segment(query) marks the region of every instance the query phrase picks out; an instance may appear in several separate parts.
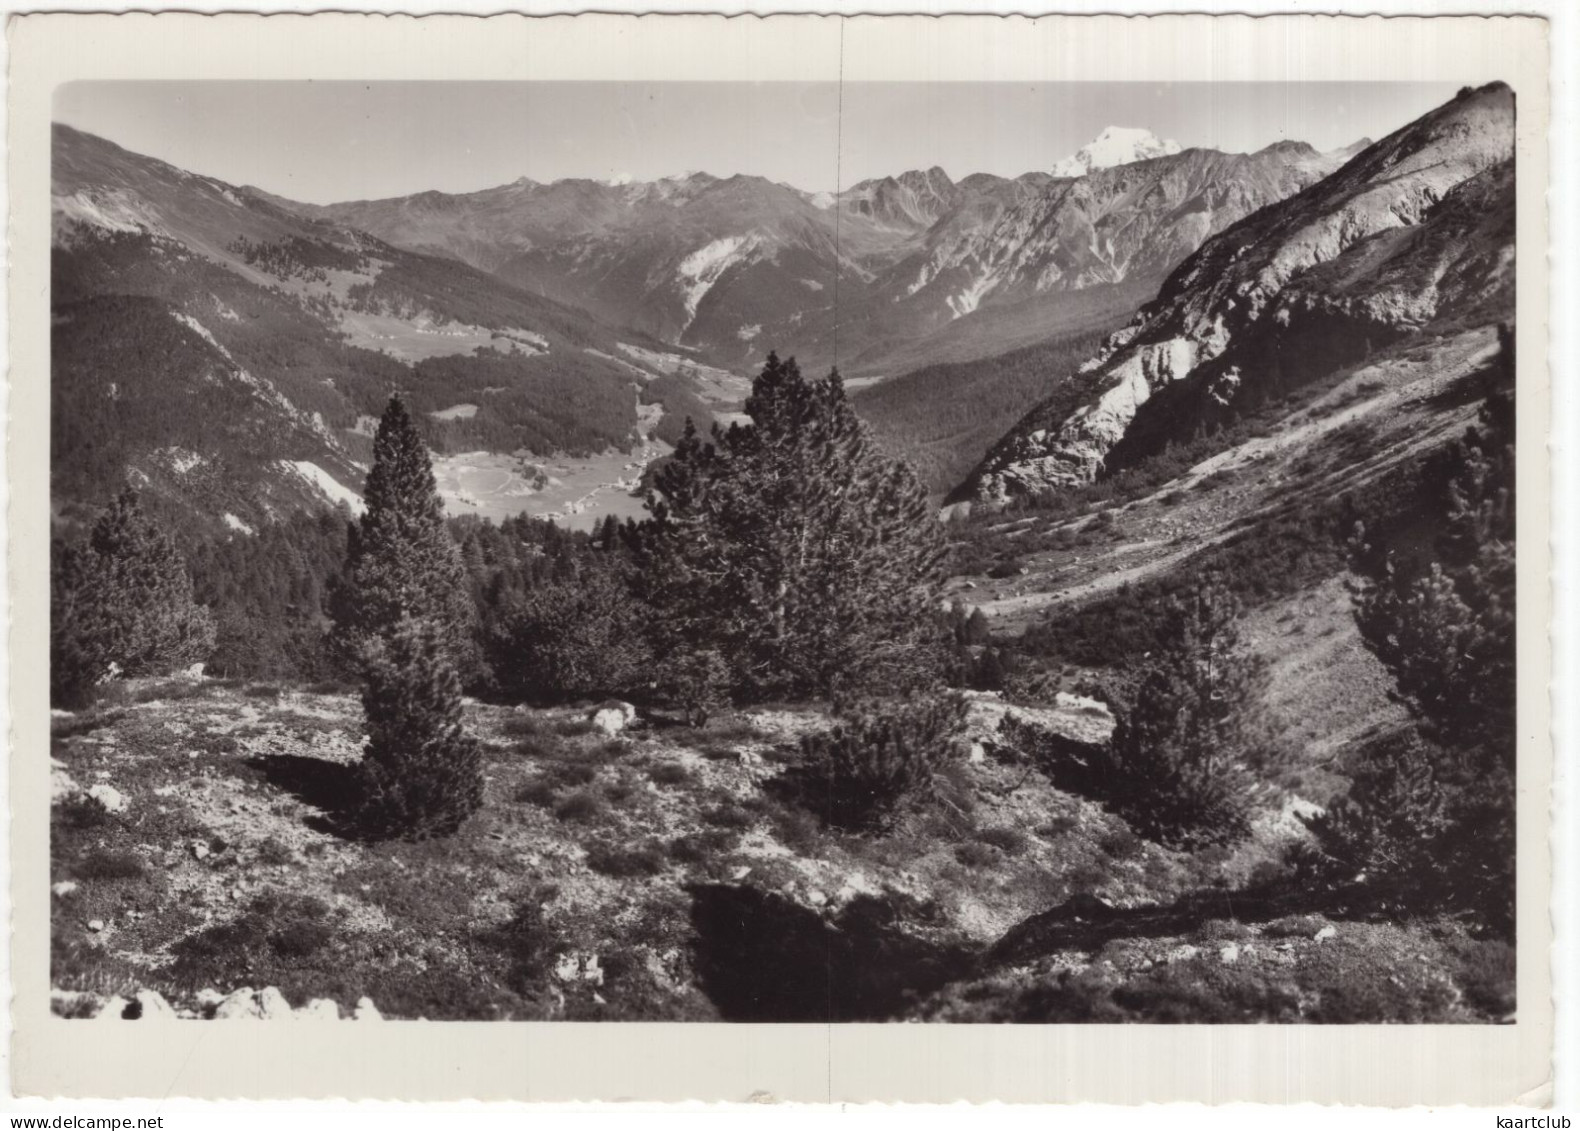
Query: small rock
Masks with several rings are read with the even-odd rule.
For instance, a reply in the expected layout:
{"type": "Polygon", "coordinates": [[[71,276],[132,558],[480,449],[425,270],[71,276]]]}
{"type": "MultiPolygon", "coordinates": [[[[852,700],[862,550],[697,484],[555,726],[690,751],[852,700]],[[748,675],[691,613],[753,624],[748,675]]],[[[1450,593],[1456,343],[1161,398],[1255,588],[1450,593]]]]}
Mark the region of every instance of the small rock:
{"type": "Polygon", "coordinates": [[[1330,924],[1322,928],[1313,936],[1315,941],[1320,942],[1336,937],[1338,929],[1330,924]]]}
{"type": "Polygon", "coordinates": [[[258,1008],[263,1020],[290,1020],[295,1016],[288,1001],[277,987],[270,986],[261,991],[258,996],[258,1008]]]}
{"type": "Polygon", "coordinates": [[[580,965],[577,955],[572,953],[560,956],[556,961],[554,969],[554,976],[561,981],[572,981],[579,975],[580,965]]]}
{"type": "Polygon", "coordinates": [[[119,1021],[124,1019],[124,1015],[131,1004],[127,999],[119,995],[114,995],[107,1000],[93,1019],[99,1021],[119,1021]]]}
{"type": "Polygon", "coordinates": [[[1219,952],[1219,958],[1221,963],[1226,964],[1234,964],[1238,962],[1240,957],[1240,948],[1236,943],[1231,943],[1221,948],[1219,952]]]}
{"type": "Polygon", "coordinates": [[[590,720],[593,728],[610,737],[617,735],[625,728],[627,720],[623,712],[614,708],[604,708],[594,712],[590,720]]]}
{"type": "Polygon", "coordinates": [[[76,891],[78,885],[72,881],[62,881],[53,885],[51,889],[53,894],[58,897],[64,897],[70,895],[76,891]]]}
{"type": "Polygon", "coordinates": [[[732,871],[732,880],[739,881],[744,879],[751,873],[751,867],[743,865],[738,867],[732,871]]]}
{"type": "Polygon", "coordinates": [[[981,764],[985,762],[986,758],[986,751],[984,745],[980,742],[973,742],[970,747],[968,758],[969,764],[981,764]]]}
{"type": "Polygon", "coordinates": [[[107,784],[102,783],[93,785],[87,792],[89,796],[98,801],[108,812],[117,813],[125,811],[128,807],[129,803],[125,796],[113,787],[107,784]]]}
{"type": "Polygon", "coordinates": [[[204,679],[205,663],[199,662],[191,665],[185,669],[183,673],[186,677],[192,679],[199,680],[204,679]]]}
{"type": "Polygon", "coordinates": [[[808,901],[816,906],[821,906],[827,903],[828,899],[827,895],[820,890],[813,889],[808,892],[807,897],[808,901]]]}
{"type": "Polygon", "coordinates": [[[359,999],[353,1012],[353,1019],[359,1021],[382,1021],[383,1017],[369,997],[364,996],[359,999]]]}
{"type": "Polygon", "coordinates": [[[600,994],[595,991],[592,996],[595,1003],[601,1005],[606,1005],[607,1001],[600,994]]]}
{"type": "Polygon", "coordinates": [[[52,765],[51,776],[51,800],[52,804],[74,796],[81,792],[80,785],[61,767],[52,765]]]}
{"type": "Polygon", "coordinates": [[[236,990],[222,999],[215,1008],[214,1016],[215,1020],[262,1020],[262,1014],[253,990],[248,986],[236,990]]]}
{"type": "Polygon", "coordinates": [[[604,981],[604,972],[600,965],[599,957],[595,954],[588,957],[584,965],[582,974],[583,980],[601,986],[604,981]]]}
{"type": "Polygon", "coordinates": [[[1200,951],[1195,945],[1183,944],[1170,951],[1166,957],[1165,961],[1171,964],[1176,962],[1188,960],[1195,957],[1200,951]]]}
{"type": "Polygon", "coordinates": [[[104,930],[106,924],[100,919],[93,919],[88,921],[87,926],[88,930],[95,932],[100,932],[104,930]]]}
{"type": "Polygon", "coordinates": [[[299,1019],[311,1021],[337,1021],[341,1019],[338,1005],[332,1000],[320,998],[311,1001],[295,1014],[299,1019]]]}
{"type": "Polygon", "coordinates": [[[178,1016],[174,1008],[158,992],[144,989],[137,992],[135,999],[141,1010],[140,1018],[144,1020],[176,1020],[178,1016]]]}
{"type": "Polygon", "coordinates": [[[229,894],[230,899],[234,901],[238,901],[242,899],[244,894],[241,888],[237,887],[232,889],[229,894]]]}
{"type": "Polygon", "coordinates": [[[205,988],[197,992],[195,997],[199,1004],[205,1006],[214,1006],[225,1000],[225,995],[212,988],[205,988]]]}
{"type": "Polygon", "coordinates": [[[210,854],[210,850],[208,846],[201,842],[194,842],[191,847],[192,854],[196,859],[201,860],[207,858],[210,854]]]}

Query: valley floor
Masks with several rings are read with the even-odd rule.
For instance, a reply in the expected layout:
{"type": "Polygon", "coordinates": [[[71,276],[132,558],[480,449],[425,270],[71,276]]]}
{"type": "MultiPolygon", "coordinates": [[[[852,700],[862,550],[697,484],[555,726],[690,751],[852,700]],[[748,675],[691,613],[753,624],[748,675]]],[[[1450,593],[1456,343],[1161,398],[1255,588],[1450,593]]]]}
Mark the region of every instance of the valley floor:
{"type": "MultiPolygon", "coordinates": [[[[775,788],[775,779],[798,758],[797,735],[826,723],[819,708],[795,705],[745,712],[700,731],[640,719],[613,736],[592,726],[588,709],[528,710],[469,703],[468,726],[486,743],[487,804],[454,838],[419,844],[361,842],[341,833],[361,737],[360,705],[352,695],[174,679],[128,687],[118,704],[54,717],[51,875],[54,1009],[69,1016],[271,1016],[450,1019],[1127,1021],[1495,1021],[1512,1010],[1512,948],[1473,938],[1457,921],[1375,922],[1332,906],[1258,902],[1245,887],[1303,833],[1298,797],[1270,790],[1251,842],[1234,852],[1175,853],[1143,840],[1094,801],[1061,792],[996,736],[1005,705],[985,694],[972,703],[972,729],[936,800],[881,837],[839,834],[775,788]]],[[[1036,712],[1043,725],[1076,733],[1093,725],[1089,707],[1036,712]]]]}

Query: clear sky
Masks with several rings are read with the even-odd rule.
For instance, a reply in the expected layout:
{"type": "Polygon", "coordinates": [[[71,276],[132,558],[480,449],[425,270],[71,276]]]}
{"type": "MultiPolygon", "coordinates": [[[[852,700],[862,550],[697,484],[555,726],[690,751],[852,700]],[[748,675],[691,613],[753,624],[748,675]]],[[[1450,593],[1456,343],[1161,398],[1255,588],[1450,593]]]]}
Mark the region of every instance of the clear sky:
{"type": "Polygon", "coordinates": [[[939,164],[956,180],[977,171],[1009,176],[1050,167],[1110,125],[1145,128],[1183,144],[1243,153],[1283,139],[1303,140],[1322,151],[1385,135],[1453,96],[1454,84],[972,83],[940,84],[655,83],[267,82],[78,82],[56,91],[55,119],[192,171],[314,203],[404,195],[429,189],[463,193],[527,177],[544,182],[566,177],[650,179],[690,171],[756,174],[810,191],[841,188],[860,180],[939,164]]]}

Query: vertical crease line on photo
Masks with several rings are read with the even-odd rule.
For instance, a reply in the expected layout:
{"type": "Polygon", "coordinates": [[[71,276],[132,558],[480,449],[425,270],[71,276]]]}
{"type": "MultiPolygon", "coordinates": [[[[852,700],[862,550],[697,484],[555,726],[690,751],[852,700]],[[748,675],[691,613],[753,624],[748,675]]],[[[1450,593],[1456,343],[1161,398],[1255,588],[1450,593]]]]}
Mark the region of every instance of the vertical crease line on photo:
{"type": "MultiPolygon", "coordinates": [[[[848,17],[841,15],[839,24],[836,119],[836,166],[834,204],[834,219],[835,255],[833,289],[832,367],[837,370],[838,360],[839,304],[839,280],[842,266],[841,251],[841,211],[839,205],[839,196],[842,190],[843,80],[845,27],[848,17]]],[[[833,1102],[832,1086],[833,1070],[832,1042],[834,1017],[833,998],[832,938],[825,934],[827,950],[825,964],[828,1038],[825,1042],[826,1081],[825,1086],[827,1102],[833,1102]]]]}
{"type": "Polygon", "coordinates": [[[832,314],[832,367],[837,369],[839,357],[838,344],[840,321],[839,282],[842,269],[841,216],[839,197],[842,191],[843,83],[844,50],[845,28],[848,17],[841,15],[839,27],[837,77],[836,134],[836,166],[834,196],[834,231],[835,257],[833,279],[832,314]]]}

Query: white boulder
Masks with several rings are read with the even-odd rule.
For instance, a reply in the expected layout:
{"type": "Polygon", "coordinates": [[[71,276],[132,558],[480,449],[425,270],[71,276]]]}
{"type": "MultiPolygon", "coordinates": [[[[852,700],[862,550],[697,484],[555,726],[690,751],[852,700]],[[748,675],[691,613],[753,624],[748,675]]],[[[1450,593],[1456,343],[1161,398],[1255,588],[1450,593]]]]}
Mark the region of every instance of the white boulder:
{"type": "Polygon", "coordinates": [[[87,791],[88,795],[100,803],[108,812],[115,813],[123,812],[130,806],[127,798],[119,791],[104,782],[94,785],[87,791]]]}
{"type": "Polygon", "coordinates": [[[625,715],[619,710],[615,708],[603,708],[594,712],[590,720],[593,728],[610,737],[617,735],[624,730],[627,723],[625,715]]]}

